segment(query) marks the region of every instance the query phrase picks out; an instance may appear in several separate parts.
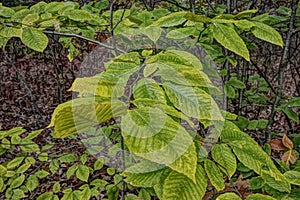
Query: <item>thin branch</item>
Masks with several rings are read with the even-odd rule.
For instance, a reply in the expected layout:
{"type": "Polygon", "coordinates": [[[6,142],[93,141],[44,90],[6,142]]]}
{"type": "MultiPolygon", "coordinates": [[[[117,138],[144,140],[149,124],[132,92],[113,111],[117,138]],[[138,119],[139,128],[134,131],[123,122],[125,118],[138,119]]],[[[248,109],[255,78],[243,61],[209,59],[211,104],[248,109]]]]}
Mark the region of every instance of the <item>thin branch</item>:
{"type": "MultiPolygon", "coordinates": [[[[73,37],[85,40],[98,45],[104,47],[108,49],[115,50],[115,48],[111,46],[105,44],[101,42],[88,38],[77,34],[71,33],[64,33],[52,31],[43,31],[43,33],[48,34],[52,34],[62,36],[69,37],[73,37]]],[[[121,49],[117,48],[116,49],[117,51],[123,53],[127,53],[127,52],[121,49]]]]}
{"type": "Polygon", "coordinates": [[[292,11],[289,23],[289,29],[287,33],[287,37],[285,43],[282,56],[280,62],[278,74],[278,85],[277,94],[275,98],[269,118],[269,122],[266,129],[266,133],[265,137],[267,141],[271,140],[271,133],[270,135],[274,122],[274,118],[276,113],[276,109],[279,105],[281,99],[283,95],[284,81],[284,72],[289,60],[288,56],[289,54],[289,50],[292,36],[294,32],[294,23],[296,15],[296,11],[298,6],[299,0],[293,0],[292,3],[292,11]]]}
{"type": "Polygon", "coordinates": [[[190,9],[192,13],[195,13],[195,0],[189,0],[190,5],[190,9]]]}

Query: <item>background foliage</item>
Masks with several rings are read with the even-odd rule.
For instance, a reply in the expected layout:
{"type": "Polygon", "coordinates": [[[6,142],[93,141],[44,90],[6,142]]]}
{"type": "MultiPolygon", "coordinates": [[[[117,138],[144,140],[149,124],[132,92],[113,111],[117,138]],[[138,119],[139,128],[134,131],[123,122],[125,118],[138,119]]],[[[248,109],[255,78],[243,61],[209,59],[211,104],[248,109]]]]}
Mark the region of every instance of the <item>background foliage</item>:
{"type": "MultiPolygon", "coordinates": [[[[81,1],[64,3],[29,3],[31,7],[1,7],[1,23],[0,38],[4,60],[1,65],[5,82],[1,84],[2,101],[1,122],[5,131],[1,131],[1,171],[0,188],[2,197],[9,199],[29,198],[48,199],[88,199],[92,198],[125,199],[148,199],[157,197],[161,199],[199,199],[203,198],[232,199],[296,199],[299,195],[299,163],[298,159],[299,141],[298,129],[299,85],[298,61],[299,1],[283,2],[223,1],[165,1],[157,2],[151,1],[131,2],[81,1]],[[209,70],[192,55],[183,51],[158,52],[150,50],[127,53],[113,45],[109,47],[113,54],[121,54],[104,67],[89,70],[90,74],[81,74],[82,77],[96,75],[97,93],[88,89],[90,84],[94,85],[94,78],[78,78],[74,81],[75,77],[88,70],[78,68],[81,58],[98,45],[110,35],[125,37],[143,33],[148,37],[149,44],[159,42],[162,30],[166,31],[166,38],[177,41],[196,41],[218,65],[224,86],[224,96],[215,88],[207,77],[209,70]],[[135,140],[128,132],[136,136],[145,133],[135,122],[141,122],[140,115],[145,116],[144,124],[156,125],[152,118],[165,119],[168,126],[161,130],[171,135],[179,128],[183,134],[181,139],[188,144],[183,147],[188,149],[178,161],[170,159],[181,149],[173,149],[163,158],[169,162],[143,157],[140,163],[132,166],[121,174],[113,168],[104,165],[108,160],[95,160],[92,155],[100,151],[86,151],[73,134],[84,132],[87,145],[93,141],[106,142],[113,156],[114,147],[136,153],[143,153],[161,148],[168,139],[158,140],[154,137],[135,140]],[[117,96],[133,97],[122,103],[104,99],[113,95],[111,88],[117,81],[111,77],[121,77],[124,88],[132,74],[137,74],[139,78],[132,84],[132,93],[120,92],[117,96]],[[97,96],[92,105],[97,111],[97,122],[81,121],[82,129],[74,129],[74,114],[84,110],[88,114],[90,106],[87,94],[97,96]],[[214,125],[217,133],[221,136],[209,155],[201,148],[209,125],[214,125]],[[194,100],[189,92],[190,85],[197,89],[196,98],[198,102],[207,102],[206,110],[201,114],[194,112],[203,108],[189,109],[194,100]],[[223,106],[236,115],[225,114],[214,106],[214,101],[207,92],[213,89],[223,102],[223,106]],[[188,121],[191,116],[201,125],[188,132],[181,127],[178,118],[188,121]],[[64,102],[71,97],[66,91],[73,81],[71,90],[79,93],[75,106],[64,102]],[[13,128],[18,123],[30,130],[36,130],[49,124],[55,128],[27,133],[23,128],[13,128]],[[122,132],[114,120],[110,121],[112,110],[122,118],[122,132]],[[169,76],[170,68],[188,80],[188,86],[178,77],[169,76]],[[22,119],[14,110],[27,108],[28,119],[22,119]],[[52,78],[47,84],[39,71],[52,78]],[[218,121],[225,123],[222,132],[218,132],[218,121]],[[50,112],[59,103],[50,123],[50,112]],[[27,78],[26,73],[36,77],[36,82],[27,78]],[[20,97],[14,90],[19,90],[27,95],[20,97]],[[56,90],[46,89],[48,84],[55,86],[56,90]],[[15,122],[8,123],[9,117],[13,115],[15,122]],[[209,116],[206,111],[211,111],[215,115],[209,116]],[[49,104],[51,98],[51,109],[44,106],[49,104]],[[154,76],[162,77],[161,83],[154,76]],[[132,103],[136,109],[128,109],[132,103]],[[282,39],[274,27],[282,34],[282,39]],[[98,76],[104,81],[99,83],[98,76]],[[176,127],[173,131],[168,127],[176,127]]],[[[192,45],[187,42],[182,47],[192,45]]],[[[125,160],[125,154],[119,158],[125,160]]],[[[110,60],[111,54],[105,60],[110,60]]]]}

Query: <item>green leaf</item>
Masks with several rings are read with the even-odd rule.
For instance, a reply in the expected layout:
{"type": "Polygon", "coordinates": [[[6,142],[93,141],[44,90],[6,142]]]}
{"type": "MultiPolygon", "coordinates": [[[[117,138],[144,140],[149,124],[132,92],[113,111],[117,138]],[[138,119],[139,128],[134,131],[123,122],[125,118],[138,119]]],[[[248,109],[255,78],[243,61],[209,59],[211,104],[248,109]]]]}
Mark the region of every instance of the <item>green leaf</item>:
{"type": "Polygon", "coordinates": [[[106,188],[106,190],[107,192],[106,191],[109,200],[117,200],[118,198],[119,191],[117,186],[110,184],[112,185],[108,185],[106,188]]]}
{"type": "Polygon", "coordinates": [[[247,196],[246,200],[263,200],[261,199],[266,200],[276,200],[276,199],[270,196],[265,195],[261,194],[252,194],[248,196],[247,196]]]}
{"type": "Polygon", "coordinates": [[[46,5],[48,4],[43,1],[42,1],[38,3],[37,3],[30,7],[30,11],[32,11],[38,13],[43,13],[45,10],[46,5]]]}
{"type": "Polygon", "coordinates": [[[134,165],[130,167],[125,170],[122,175],[127,177],[125,181],[130,184],[137,187],[152,187],[159,183],[163,174],[163,173],[167,172],[166,166],[152,162],[145,160],[141,161],[141,162],[134,165]]]}
{"type": "Polygon", "coordinates": [[[194,22],[198,22],[207,23],[207,24],[211,22],[211,19],[203,15],[198,15],[190,12],[188,13],[184,16],[184,17],[189,20],[194,22]]]}
{"type": "Polygon", "coordinates": [[[38,157],[39,160],[43,162],[49,161],[48,160],[48,154],[44,152],[42,153],[40,153],[40,155],[38,157]]]}
{"type": "Polygon", "coordinates": [[[41,130],[34,131],[27,135],[24,139],[27,140],[31,140],[37,137],[43,130],[44,129],[39,129],[41,130]]]}
{"type": "MultiPolygon", "coordinates": [[[[176,50],[168,50],[166,55],[168,55],[172,54],[184,59],[188,64],[192,65],[195,69],[199,70],[203,70],[203,66],[200,60],[199,59],[199,58],[192,54],[186,51],[176,50]]],[[[209,78],[207,81],[209,82],[209,78]]],[[[168,61],[167,59],[166,61],[168,61]]]]}
{"type": "Polygon", "coordinates": [[[224,85],[224,91],[227,97],[231,98],[235,98],[236,93],[234,88],[230,85],[227,83],[224,85]]]}
{"type": "Polygon", "coordinates": [[[112,175],[111,176],[115,174],[116,170],[113,168],[107,168],[107,170],[106,170],[108,175],[112,175]]]}
{"type": "Polygon", "coordinates": [[[72,189],[69,188],[69,189],[64,190],[63,192],[64,194],[61,200],[73,200],[74,199],[74,195],[73,194],[72,189]]]}
{"type": "Polygon", "coordinates": [[[223,175],[220,170],[214,162],[210,160],[206,159],[204,162],[205,172],[206,170],[207,175],[210,180],[211,184],[219,191],[223,190],[225,187],[224,181],[223,179],[223,175]]]}
{"type": "Polygon", "coordinates": [[[72,162],[73,162],[77,160],[74,154],[70,153],[59,157],[58,159],[62,162],[69,162],[67,163],[72,162]]]}
{"type": "Polygon", "coordinates": [[[15,172],[19,173],[23,173],[27,171],[31,166],[31,164],[30,163],[26,163],[22,165],[17,169],[17,171],[15,172]]]}
{"type": "Polygon", "coordinates": [[[36,199],[39,200],[53,200],[53,192],[46,192],[42,194],[36,199]]]}
{"type": "Polygon", "coordinates": [[[78,165],[78,168],[76,172],[76,177],[81,180],[85,182],[87,182],[89,177],[89,174],[90,172],[88,167],[84,165],[78,165]]]}
{"type": "Polygon", "coordinates": [[[79,165],[75,164],[70,167],[68,169],[66,173],[67,178],[69,179],[75,172],[78,168],[78,166],[79,165]]]}
{"type": "MultiPolygon", "coordinates": [[[[251,178],[250,183],[249,181],[251,189],[252,190],[257,190],[262,188],[265,184],[265,183],[264,179],[260,176],[259,177],[255,177],[251,178]]],[[[247,171],[250,169],[246,168],[248,169],[247,171]]]]}
{"type": "Polygon", "coordinates": [[[233,176],[237,168],[236,159],[230,148],[226,145],[228,144],[216,144],[212,149],[212,156],[214,160],[224,168],[229,178],[233,176]]]}
{"type": "Polygon", "coordinates": [[[241,200],[241,198],[239,196],[232,192],[229,192],[222,194],[218,196],[216,200],[241,200]]]}
{"type": "Polygon", "coordinates": [[[185,12],[175,12],[160,18],[152,24],[150,26],[168,27],[176,26],[182,24],[182,23],[187,20],[184,17],[184,15],[187,13],[185,12]]]}
{"type": "Polygon", "coordinates": [[[81,22],[86,21],[87,21],[93,18],[93,15],[87,11],[85,10],[75,10],[69,9],[63,12],[63,16],[65,16],[72,20],[81,22]]]}
{"type": "Polygon", "coordinates": [[[213,35],[213,36],[216,40],[218,42],[226,48],[235,53],[241,56],[247,60],[248,61],[250,61],[250,57],[249,52],[243,40],[242,39],[232,27],[222,24],[216,23],[214,23],[210,25],[210,30],[212,31],[213,35]]]}
{"type": "Polygon", "coordinates": [[[6,167],[8,168],[6,169],[12,169],[16,167],[21,164],[24,159],[24,157],[17,157],[12,160],[8,162],[6,167]]]}
{"type": "Polygon", "coordinates": [[[36,152],[40,150],[39,146],[31,140],[23,139],[20,144],[22,150],[26,152],[36,152]]]}
{"type": "Polygon", "coordinates": [[[14,188],[13,193],[12,199],[21,199],[26,197],[23,190],[19,189],[15,189],[14,188]]]}
{"type": "Polygon", "coordinates": [[[22,29],[13,27],[5,27],[5,26],[1,28],[0,31],[0,36],[1,36],[6,38],[17,37],[21,38],[22,33],[22,29]]]}
{"type": "Polygon", "coordinates": [[[234,77],[235,78],[230,78],[230,79],[227,83],[227,84],[231,84],[229,85],[236,87],[234,88],[242,89],[246,88],[245,84],[241,81],[234,77]]]}
{"type": "Polygon", "coordinates": [[[21,137],[16,135],[17,136],[12,136],[11,139],[11,144],[15,144],[14,145],[20,144],[21,140],[21,137]]]}
{"type": "Polygon", "coordinates": [[[52,2],[48,4],[45,8],[45,12],[51,13],[56,12],[63,8],[65,6],[63,2],[52,2]]]}
{"type": "Polygon", "coordinates": [[[61,107],[57,107],[58,111],[54,117],[54,125],[55,125],[53,134],[55,137],[62,138],[75,134],[84,132],[88,130],[92,127],[103,122],[107,122],[109,119],[125,114],[127,109],[122,101],[114,102],[113,100],[109,101],[96,101],[88,103],[84,101],[89,101],[89,98],[82,98],[78,101],[75,101],[73,106],[67,103],[67,105],[61,105],[61,107]]]}
{"type": "Polygon", "coordinates": [[[298,171],[288,171],[284,173],[284,175],[288,181],[292,184],[296,185],[300,185],[300,172],[298,171]]]}
{"type": "Polygon", "coordinates": [[[95,179],[89,184],[91,185],[97,187],[95,188],[100,188],[100,190],[104,190],[106,185],[108,184],[108,182],[104,180],[100,179],[95,179]]]}
{"type": "Polygon", "coordinates": [[[60,188],[60,183],[59,182],[55,182],[55,184],[53,186],[53,192],[56,193],[60,192],[61,186],[60,188]]]}
{"type": "Polygon", "coordinates": [[[102,161],[98,160],[97,159],[94,163],[94,170],[98,170],[102,169],[104,165],[102,161]]]}
{"type": "Polygon", "coordinates": [[[168,200],[177,200],[182,199],[195,200],[202,199],[205,193],[207,185],[207,181],[205,173],[203,169],[200,165],[197,165],[196,174],[195,173],[196,180],[194,183],[192,180],[188,179],[183,175],[174,171],[170,173],[170,174],[167,178],[164,183],[163,198],[161,199],[168,200]]]}
{"type": "Polygon", "coordinates": [[[262,178],[263,178],[265,182],[265,186],[269,186],[274,189],[284,193],[289,193],[291,190],[291,186],[289,182],[288,182],[284,176],[281,177],[279,173],[277,174],[275,174],[266,170],[262,170],[261,175],[262,173],[262,178]]]}
{"type": "Polygon", "coordinates": [[[176,28],[175,30],[171,30],[171,31],[167,33],[166,38],[175,39],[183,39],[196,34],[196,28],[194,27],[186,27],[182,28],[176,28]]]}
{"type": "Polygon", "coordinates": [[[22,175],[18,177],[13,180],[10,185],[11,188],[17,188],[22,185],[25,179],[25,175],[22,175]]]}
{"type": "Polygon", "coordinates": [[[26,186],[29,191],[31,192],[37,188],[39,184],[39,181],[37,176],[35,175],[30,175],[27,180],[26,182],[26,186]]]}
{"type": "Polygon", "coordinates": [[[144,98],[152,99],[153,100],[157,100],[163,103],[166,103],[166,97],[164,92],[162,89],[153,79],[143,78],[136,83],[133,88],[133,94],[135,99],[144,98]]]}
{"type": "Polygon", "coordinates": [[[48,44],[48,38],[44,33],[37,29],[33,28],[24,28],[22,34],[21,38],[22,42],[30,48],[34,50],[39,52],[43,52],[47,46],[48,44]]]}
{"type": "Polygon", "coordinates": [[[149,192],[145,189],[144,188],[140,190],[138,196],[140,198],[144,200],[151,200],[151,196],[149,192]]]}
{"type": "Polygon", "coordinates": [[[8,18],[13,16],[15,12],[13,9],[6,7],[5,7],[1,5],[0,6],[0,16],[5,17],[7,17],[8,18]]]}
{"type": "Polygon", "coordinates": [[[59,161],[57,160],[53,160],[51,163],[50,161],[49,168],[52,174],[54,174],[59,168],[59,161]]]}
{"type": "Polygon", "coordinates": [[[138,107],[150,107],[157,108],[161,110],[167,114],[168,115],[175,118],[185,120],[191,127],[194,126],[194,123],[190,120],[191,119],[176,109],[172,106],[167,105],[162,103],[158,101],[147,99],[137,99],[131,102],[138,107]]]}
{"type": "Polygon", "coordinates": [[[162,85],[168,97],[172,103],[175,107],[183,112],[187,116],[196,118],[201,121],[204,120],[224,120],[215,102],[209,94],[199,88],[182,86],[166,82],[162,85]]]}
{"type": "Polygon", "coordinates": [[[84,188],[81,192],[81,198],[80,199],[82,200],[91,199],[91,191],[89,187],[84,188]]]}
{"type": "Polygon", "coordinates": [[[148,26],[150,27],[145,27],[147,28],[143,29],[142,33],[144,34],[155,43],[156,43],[160,36],[161,36],[162,30],[161,28],[153,26],[148,26]]]}
{"type": "Polygon", "coordinates": [[[280,107],[280,108],[288,117],[290,119],[297,123],[298,121],[299,123],[299,118],[297,114],[297,113],[294,112],[291,108],[287,107],[280,107]]]}
{"type": "Polygon", "coordinates": [[[226,142],[230,145],[238,159],[247,167],[252,170],[258,174],[262,175],[265,180],[267,184],[276,189],[283,192],[290,192],[290,185],[283,175],[280,172],[269,157],[253,139],[249,136],[241,131],[231,122],[225,122],[222,133],[220,138],[222,142],[226,142]]]}
{"type": "Polygon", "coordinates": [[[41,170],[37,171],[34,175],[38,177],[40,179],[47,177],[50,173],[44,170],[41,170]]]}
{"type": "Polygon", "coordinates": [[[234,23],[238,28],[243,29],[249,29],[253,27],[254,25],[254,23],[250,21],[246,20],[237,20],[239,21],[235,21],[234,23]]]}
{"type": "Polygon", "coordinates": [[[186,130],[181,127],[178,123],[174,121],[162,111],[156,108],[145,107],[133,110],[130,110],[126,116],[122,118],[122,134],[124,138],[124,142],[131,152],[135,154],[151,161],[166,165],[180,173],[182,173],[194,181],[194,175],[196,168],[196,150],[192,138],[186,130]]]}
{"type": "Polygon", "coordinates": [[[25,17],[24,17],[22,21],[22,25],[25,27],[30,27],[35,24],[33,23],[37,21],[38,21],[39,17],[40,16],[36,13],[32,13],[34,14],[29,14],[25,17]]]}
{"type": "Polygon", "coordinates": [[[4,178],[0,177],[0,193],[1,193],[5,190],[6,186],[5,187],[3,179],[4,178]]]}
{"type": "Polygon", "coordinates": [[[253,22],[255,26],[253,27],[252,27],[251,31],[255,37],[259,38],[260,39],[268,42],[282,47],[284,45],[282,39],[281,35],[273,28],[270,26],[260,22],[257,22],[253,21],[253,22]]]}
{"type": "Polygon", "coordinates": [[[258,12],[258,10],[245,10],[241,12],[236,15],[235,17],[239,19],[243,18],[247,18],[250,17],[251,14],[254,14],[258,12]]]}

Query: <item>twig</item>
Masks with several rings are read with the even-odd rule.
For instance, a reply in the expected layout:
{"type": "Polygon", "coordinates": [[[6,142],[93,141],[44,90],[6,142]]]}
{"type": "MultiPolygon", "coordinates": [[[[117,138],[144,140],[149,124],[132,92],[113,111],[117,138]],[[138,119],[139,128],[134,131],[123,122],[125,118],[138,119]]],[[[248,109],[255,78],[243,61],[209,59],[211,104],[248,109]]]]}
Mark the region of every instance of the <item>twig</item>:
{"type": "Polygon", "coordinates": [[[284,72],[289,60],[288,58],[290,45],[291,39],[294,32],[294,24],[296,13],[297,8],[298,6],[299,0],[293,0],[292,3],[292,11],[289,23],[289,29],[287,33],[287,37],[285,43],[282,56],[280,62],[278,74],[278,87],[276,97],[274,102],[272,108],[269,118],[269,120],[265,133],[265,138],[267,141],[271,140],[271,134],[272,127],[274,123],[274,118],[276,113],[276,109],[279,105],[281,99],[283,95],[284,81],[284,72]]]}
{"type": "MultiPolygon", "coordinates": [[[[71,33],[64,33],[52,31],[43,31],[43,33],[48,34],[52,34],[62,36],[69,37],[73,37],[85,40],[98,45],[104,47],[108,49],[115,50],[115,48],[111,46],[105,44],[101,42],[88,38],[77,34],[71,33]]],[[[127,53],[127,52],[121,49],[117,48],[116,49],[117,51],[123,53],[127,53]]]]}

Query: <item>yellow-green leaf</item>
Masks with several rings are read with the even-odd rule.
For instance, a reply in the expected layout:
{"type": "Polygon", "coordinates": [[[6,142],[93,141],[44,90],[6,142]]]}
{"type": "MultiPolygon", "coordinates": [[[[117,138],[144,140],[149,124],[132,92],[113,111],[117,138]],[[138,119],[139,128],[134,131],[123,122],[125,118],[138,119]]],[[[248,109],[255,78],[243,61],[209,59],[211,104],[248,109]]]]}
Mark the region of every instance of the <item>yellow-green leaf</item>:
{"type": "Polygon", "coordinates": [[[11,8],[0,5],[0,16],[5,17],[12,17],[10,16],[14,15],[15,11],[12,9],[11,8]]]}
{"type": "Polygon", "coordinates": [[[182,24],[182,23],[187,20],[184,17],[184,15],[187,13],[185,12],[175,12],[160,18],[152,24],[151,25],[151,26],[168,27],[176,26],[182,24]]]}
{"type": "Polygon", "coordinates": [[[222,194],[218,196],[216,200],[241,200],[241,198],[239,196],[232,192],[229,192],[222,194]]]}
{"type": "Polygon", "coordinates": [[[225,144],[216,144],[212,149],[212,156],[214,160],[224,168],[229,178],[233,176],[236,170],[237,165],[236,163],[236,159],[230,148],[225,144]]]}
{"type": "Polygon", "coordinates": [[[9,161],[7,165],[7,169],[12,169],[16,167],[20,164],[21,164],[24,159],[24,157],[17,157],[13,159],[14,160],[9,161]]]}
{"type": "Polygon", "coordinates": [[[250,57],[249,52],[246,46],[246,45],[242,39],[237,33],[234,29],[233,27],[226,25],[218,23],[212,23],[210,26],[210,27],[211,32],[212,30],[213,36],[216,40],[218,42],[226,48],[235,53],[241,56],[247,60],[248,62],[250,59],[250,57]]]}
{"type": "Polygon", "coordinates": [[[270,196],[265,195],[261,194],[252,194],[248,196],[247,196],[246,200],[276,200],[276,199],[270,196]]]}
{"type": "Polygon", "coordinates": [[[26,182],[26,186],[29,191],[32,191],[37,188],[39,184],[39,180],[38,180],[37,176],[33,175],[30,175],[27,180],[26,182]]]}
{"type": "Polygon", "coordinates": [[[140,80],[134,85],[133,90],[133,94],[135,99],[144,98],[155,100],[157,100],[163,103],[166,103],[166,97],[164,92],[160,86],[152,79],[145,78],[140,80]]]}
{"type": "Polygon", "coordinates": [[[300,185],[300,172],[298,171],[288,171],[284,173],[284,175],[288,181],[292,184],[296,185],[300,185]]]}
{"type": "Polygon", "coordinates": [[[48,44],[48,38],[44,33],[39,30],[35,28],[24,28],[22,34],[21,38],[22,42],[30,48],[34,50],[39,52],[43,52],[47,46],[48,44]]]}
{"type": "Polygon", "coordinates": [[[207,175],[210,180],[211,184],[219,191],[224,189],[225,188],[224,179],[223,181],[223,176],[220,170],[214,162],[210,160],[206,159],[204,162],[205,172],[206,170],[207,175]]]}
{"type": "Polygon", "coordinates": [[[281,35],[273,28],[270,26],[260,22],[257,22],[253,21],[253,22],[255,26],[252,27],[251,31],[255,37],[259,38],[260,39],[268,42],[282,47],[284,45],[282,39],[281,35]]]}
{"type": "Polygon", "coordinates": [[[11,188],[16,188],[20,186],[21,186],[25,179],[25,175],[22,175],[18,177],[13,180],[10,185],[11,188]]]}
{"type": "Polygon", "coordinates": [[[194,174],[195,174],[197,158],[196,157],[196,150],[192,138],[187,131],[180,126],[180,125],[158,108],[142,107],[134,110],[130,110],[127,115],[122,118],[122,134],[124,138],[124,142],[131,152],[151,161],[154,162],[166,165],[190,178],[191,180],[195,180],[194,174]]]}
{"type": "Polygon", "coordinates": [[[78,165],[78,168],[76,172],[76,177],[81,180],[87,182],[89,177],[89,174],[90,172],[88,167],[84,165],[78,165]]]}
{"type": "Polygon", "coordinates": [[[170,174],[166,179],[164,183],[163,190],[163,196],[162,200],[197,200],[202,199],[205,193],[207,185],[207,181],[205,173],[203,169],[200,165],[197,165],[196,174],[195,173],[196,180],[194,183],[192,180],[188,179],[183,175],[174,171],[170,173],[170,174]]]}

